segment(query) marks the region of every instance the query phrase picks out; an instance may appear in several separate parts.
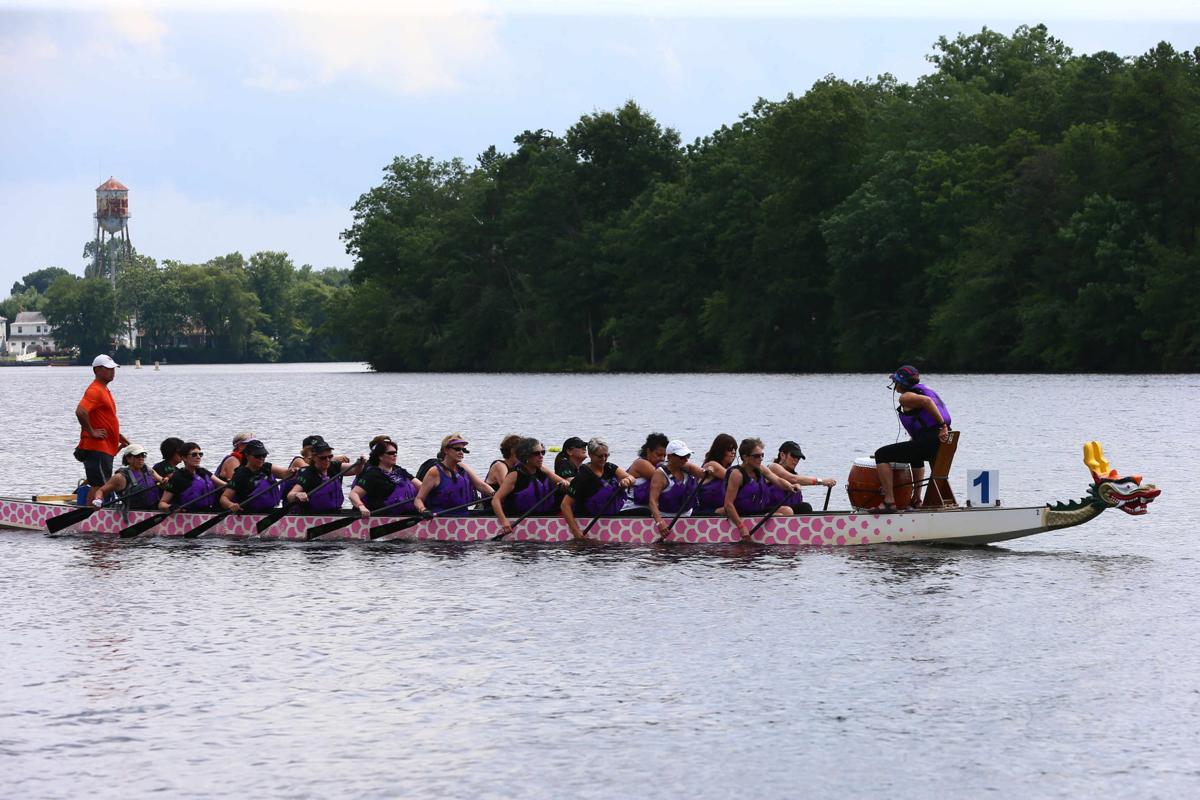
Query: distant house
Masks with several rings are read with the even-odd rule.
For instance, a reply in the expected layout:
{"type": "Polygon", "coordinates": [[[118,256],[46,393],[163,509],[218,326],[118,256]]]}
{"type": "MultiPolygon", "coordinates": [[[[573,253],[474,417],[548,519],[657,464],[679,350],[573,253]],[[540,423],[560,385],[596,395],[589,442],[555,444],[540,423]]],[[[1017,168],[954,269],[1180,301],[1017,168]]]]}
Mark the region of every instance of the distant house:
{"type": "Polygon", "coordinates": [[[44,351],[53,351],[55,347],[52,329],[42,312],[19,312],[11,324],[6,346],[7,355],[17,357],[44,351]]]}

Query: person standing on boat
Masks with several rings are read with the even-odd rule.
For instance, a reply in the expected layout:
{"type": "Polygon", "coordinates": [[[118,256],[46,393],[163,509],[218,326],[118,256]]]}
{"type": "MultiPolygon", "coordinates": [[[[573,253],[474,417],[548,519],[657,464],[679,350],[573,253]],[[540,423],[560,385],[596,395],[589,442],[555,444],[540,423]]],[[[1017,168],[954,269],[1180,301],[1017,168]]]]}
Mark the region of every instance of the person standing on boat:
{"type": "Polygon", "coordinates": [[[260,440],[252,439],[243,443],[242,449],[243,463],[235,469],[219,501],[221,508],[231,511],[263,512],[276,508],[284,495],[280,480],[292,476],[296,473],[286,465],[273,465],[265,460],[269,452],[260,440]]]}
{"type": "Polygon", "coordinates": [[[626,490],[634,484],[634,478],[609,460],[609,445],[604,439],[594,437],[585,444],[590,459],[578,471],[561,503],[561,511],[574,537],[578,539],[583,538],[583,533],[577,522],[576,516],[594,517],[615,515],[621,512],[627,498],[626,490]]]}
{"type": "MultiPolygon", "coordinates": [[[[489,497],[495,493],[494,489],[482,480],[468,467],[463,463],[469,442],[456,433],[444,438],[439,451],[441,458],[427,471],[414,504],[417,511],[423,514],[426,510],[437,512],[467,504],[478,496],[489,497]]],[[[468,509],[460,509],[452,514],[464,516],[469,513],[468,509]]]]}
{"type": "Polygon", "coordinates": [[[681,512],[684,517],[692,514],[692,508],[684,508],[685,504],[693,504],[698,479],[687,470],[692,452],[682,440],[672,440],[667,445],[665,463],[660,463],[651,479],[648,503],[651,515],[654,519],[659,533],[666,533],[670,524],[664,519],[663,514],[674,515],[681,512]]]}
{"type": "Polygon", "coordinates": [[[702,469],[708,476],[702,483],[696,497],[696,514],[710,514],[724,515],[725,493],[725,479],[727,471],[732,464],[738,451],[738,443],[734,437],[726,433],[721,433],[716,436],[704,458],[702,469]]]}
{"type": "Polygon", "coordinates": [[[538,509],[543,513],[553,513],[555,505],[546,499],[555,492],[555,482],[543,471],[545,448],[537,439],[526,438],[516,447],[517,466],[510,471],[491,499],[492,512],[497,516],[504,532],[511,533],[512,529],[509,516],[520,516],[538,509]]]}
{"type": "Polygon", "coordinates": [[[779,477],[791,483],[795,489],[787,491],[777,485],[773,485],[768,489],[771,499],[772,505],[784,504],[796,513],[812,513],[812,505],[804,501],[801,487],[818,485],[831,487],[836,485],[836,480],[829,478],[822,479],[799,475],[796,470],[799,460],[806,459],[798,443],[789,440],[781,444],[775,461],[766,467],[779,477]]]}
{"type": "Polygon", "coordinates": [[[925,462],[932,463],[936,459],[940,444],[949,441],[952,420],[946,405],[935,391],[921,382],[919,371],[913,366],[903,365],[890,376],[895,389],[901,390],[897,412],[901,423],[910,437],[909,441],[899,442],[879,448],[875,453],[876,468],[883,494],[883,505],[877,510],[884,512],[896,510],[891,463],[909,463],[912,469],[914,486],[912,508],[920,508],[925,462]]]}
{"type": "MultiPolygon", "coordinates": [[[[322,440],[309,445],[309,462],[300,469],[286,496],[288,504],[303,504],[307,513],[323,513],[337,511],[342,508],[345,498],[342,480],[344,476],[360,474],[367,459],[360,458],[354,465],[347,466],[342,462],[334,460],[332,446],[322,440]]],[[[390,449],[395,450],[395,444],[387,439],[390,449]]]]}
{"type": "Polygon", "coordinates": [[[105,495],[116,492],[125,495],[137,494],[128,500],[130,509],[139,510],[155,509],[158,505],[160,491],[156,488],[151,488],[162,482],[162,478],[153,470],[146,467],[147,450],[140,445],[131,444],[120,450],[117,457],[122,465],[98,491],[92,505],[97,507],[101,506],[105,495]]]}
{"type": "Polygon", "coordinates": [[[169,437],[160,443],[160,452],[162,460],[153,466],[153,471],[163,479],[167,478],[176,471],[184,458],[184,453],[182,449],[185,444],[183,440],[177,437],[169,437]]]}
{"type": "Polygon", "coordinates": [[[80,439],[75,451],[75,458],[84,465],[87,484],[89,488],[87,503],[92,503],[98,491],[112,477],[114,457],[120,448],[129,444],[128,439],[121,433],[117,413],[116,405],[108,386],[114,380],[118,364],[105,353],[94,358],[92,365],[94,379],[85,391],[75,410],[75,415],[80,425],[80,439]]]}
{"type": "Polygon", "coordinates": [[[726,474],[725,514],[743,534],[748,534],[752,526],[743,516],[763,514],[774,509],[777,516],[789,516],[793,513],[791,508],[773,502],[769,488],[775,485],[786,492],[792,490],[792,484],[763,466],[765,446],[762,440],[757,438],[747,438],[742,441],[738,450],[743,464],[730,468],[726,474]]]}
{"type": "Polygon", "coordinates": [[[185,442],[182,448],[184,455],[182,466],[173,473],[165,485],[158,507],[161,511],[168,511],[187,504],[189,511],[208,511],[218,506],[218,500],[214,490],[226,486],[226,482],[217,477],[201,466],[204,453],[196,442],[185,442]],[[195,504],[202,497],[206,498],[195,504]]]}
{"type": "Polygon", "coordinates": [[[389,514],[396,516],[415,513],[414,501],[422,483],[397,464],[398,446],[387,436],[378,436],[372,439],[370,453],[366,467],[354,482],[350,495],[351,506],[363,517],[367,517],[375,510],[394,505],[389,514]]]}

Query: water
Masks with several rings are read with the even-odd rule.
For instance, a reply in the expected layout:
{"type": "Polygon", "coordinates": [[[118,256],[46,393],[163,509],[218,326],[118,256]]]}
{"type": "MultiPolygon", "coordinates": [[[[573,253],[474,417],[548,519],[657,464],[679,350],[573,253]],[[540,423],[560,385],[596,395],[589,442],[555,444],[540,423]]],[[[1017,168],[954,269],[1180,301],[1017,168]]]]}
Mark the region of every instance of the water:
{"type": "MultiPolygon", "coordinates": [[[[967,468],[998,468],[1006,506],[1080,497],[1088,482],[1079,445],[1094,437],[1121,473],[1138,472],[1165,490],[1143,519],[1110,512],[1082,527],[979,550],[904,546],[786,551],[739,549],[238,543],[221,541],[112,543],[0,531],[0,793],[4,798],[96,796],[305,797],[623,797],[960,796],[1181,796],[1200,791],[1200,632],[1192,444],[1199,440],[1198,376],[1066,377],[930,375],[964,432],[951,484],[961,491],[967,468]]],[[[505,432],[533,432],[555,445],[570,435],[607,435],[616,461],[626,464],[648,430],[663,430],[702,451],[717,431],[799,441],[808,456],[802,472],[844,479],[852,460],[897,437],[883,376],[517,376],[372,375],[353,365],[123,369],[113,386],[126,433],[152,449],[166,434],[198,439],[214,463],[234,431],[250,427],[284,458],[311,432],[322,432],[341,452],[358,453],[374,433],[391,432],[411,469],[455,429],[472,439],[470,463],[483,470],[505,432]]],[[[89,377],[85,369],[0,369],[6,435],[0,438],[0,494],[17,495],[68,488],[78,479],[72,410],[89,377]]],[[[831,507],[846,506],[840,482],[831,507]]]]}

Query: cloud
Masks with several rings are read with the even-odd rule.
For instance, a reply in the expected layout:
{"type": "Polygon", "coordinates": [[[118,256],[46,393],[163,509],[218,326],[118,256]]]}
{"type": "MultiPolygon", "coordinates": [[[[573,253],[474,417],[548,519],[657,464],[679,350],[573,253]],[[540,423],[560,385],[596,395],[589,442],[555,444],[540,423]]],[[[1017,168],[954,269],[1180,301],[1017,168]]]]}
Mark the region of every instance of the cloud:
{"type": "Polygon", "coordinates": [[[143,9],[126,8],[108,13],[108,23],[114,32],[127,42],[137,46],[148,47],[157,50],[161,49],[164,40],[169,30],[167,24],[159,17],[143,9]]]}
{"type": "Polygon", "coordinates": [[[487,69],[487,65],[502,56],[497,36],[498,18],[481,5],[472,3],[452,3],[431,11],[412,4],[384,5],[357,3],[330,13],[324,3],[319,8],[308,5],[278,14],[282,41],[267,60],[261,61],[244,83],[255,88],[283,91],[326,85],[342,79],[363,80],[391,92],[412,95],[459,91],[473,82],[471,76],[487,69]]]}

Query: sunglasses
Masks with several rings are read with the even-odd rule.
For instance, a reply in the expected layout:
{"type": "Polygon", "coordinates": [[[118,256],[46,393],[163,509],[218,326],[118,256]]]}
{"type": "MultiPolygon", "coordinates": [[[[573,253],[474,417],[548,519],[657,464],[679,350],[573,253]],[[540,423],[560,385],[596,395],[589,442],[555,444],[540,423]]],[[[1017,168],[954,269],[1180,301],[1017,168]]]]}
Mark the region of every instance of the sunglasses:
{"type": "Polygon", "coordinates": [[[322,455],[314,455],[313,458],[315,460],[329,460],[332,458],[332,454],[324,454],[322,455]]]}
{"type": "Polygon", "coordinates": [[[387,451],[383,451],[380,455],[390,456],[394,456],[398,454],[398,450],[389,450],[387,451]]]}
{"type": "Polygon", "coordinates": [[[200,451],[195,451],[188,453],[188,457],[203,457],[204,453],[200,451]]]}
{"type": "Polygon", "coordinates": [[[447,449],[459,452],[465,454],[469,454],[470,451],[464,447],[460,446],[452,446],[447,449]]]}
{"type": "Polygon", "coordinates": [[[536,450],[531,452],[532,457],[533,456],[544,456],[546,452],[544,449],[542,450],[536,450]]]}
{"type": "Polygon", "coordinates": [[[764,453],[755,453],[749,454],[744,457],[748,458],[761,459],[764,457],[764,453]]]}

